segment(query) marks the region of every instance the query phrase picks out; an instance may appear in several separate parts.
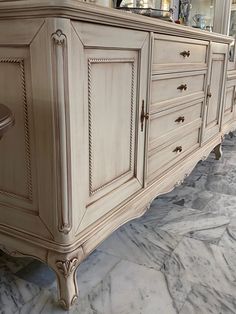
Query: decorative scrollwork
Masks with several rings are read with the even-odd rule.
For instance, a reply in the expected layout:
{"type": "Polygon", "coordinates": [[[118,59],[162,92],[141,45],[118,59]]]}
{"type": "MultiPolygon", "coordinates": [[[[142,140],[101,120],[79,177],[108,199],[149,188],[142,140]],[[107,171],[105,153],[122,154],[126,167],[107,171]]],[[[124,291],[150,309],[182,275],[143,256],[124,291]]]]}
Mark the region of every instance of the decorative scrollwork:
{"type": "Polygon", "coordinates": [[[58,194],[58,213],[59,211],[58,220],[58,229],[60,233],[68,234],[72,227],[71,198],[71,165],[69,156],[71,149],[71,142],[69,130],[70,126],[68,108],[68,93],[69,95],[68,86],[68,59],[67,38],[61,29],[57,29],[51,36],[53,44],[53,72],[55,76],[54,78],[55,108],[55,122],[56,136],[59,140],[59,147],[57,155],[57,160],[58,190],[60,191],[58,194]]]}
{"type": "Polygon", "coordinates": [[[57,261],[56,264],[57,267],[60,272],[66,278],[67,278],[71,275],[78,265],[79,261],[79,259],[75,257],[75,258],[65,260],[61,261],[57,261]]]}
{"type": "Polygon", "coordinates": [[[71,304],[67,304],[65,300],[63,299],[61,299],[60,298],[59,303],[62,307],[63,309],[67,311],[68,309],[69,311],[70,307],[74,305],[78,298],[77,294],[76,296],[75,294],[70,303],[71,304]]]}
{"type": "Polygon", "coordinates": [[[52,39],[54,40],[55,44],[60,45],[64,45],[66,41],[66,35],[62,32],[63,31],[59,29],[54,33],[52,35],[52,39]]]}

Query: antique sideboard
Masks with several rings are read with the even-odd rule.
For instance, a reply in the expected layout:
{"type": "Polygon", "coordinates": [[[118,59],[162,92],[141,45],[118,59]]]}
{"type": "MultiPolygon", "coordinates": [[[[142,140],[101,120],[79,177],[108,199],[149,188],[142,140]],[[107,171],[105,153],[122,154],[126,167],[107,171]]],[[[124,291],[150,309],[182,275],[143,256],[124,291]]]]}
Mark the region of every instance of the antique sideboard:
{"type": "Polygon", "coordinates": [[[155,197],[171,190],[182,182],[200,160],[204,160],[213,149],[218,159],[221,154],[220,147],[224,134],[236,129],[236,117],[235,94],[236,76],[234,72],[227,73],[230,37],[111,9],[99,7],[74,0],[23,0],[0,2],[0,102],[8,106],[14,114],[15,126],[9,130],[0,142],[0,248],[9,254],[17,256],[31,256],[48,264],[57,274],[60,304],[66,309],[73,305],[78,296],[78,291],[75,273],[79,265],[107,236],[124,223],[143,214],[155,197]]]}

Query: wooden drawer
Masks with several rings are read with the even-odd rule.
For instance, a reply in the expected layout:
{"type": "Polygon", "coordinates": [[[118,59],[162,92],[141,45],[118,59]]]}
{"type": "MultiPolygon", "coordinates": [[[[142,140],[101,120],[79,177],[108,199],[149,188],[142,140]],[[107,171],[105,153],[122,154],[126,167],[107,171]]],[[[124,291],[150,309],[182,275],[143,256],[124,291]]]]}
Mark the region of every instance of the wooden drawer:
{"type": "Polygon", "coordinates": [[[173,108],[161,112],[150,116],[150,120],[149,141],[149,152],[162,144],[161,143],[165,142],[171,138],[176,137],[176,132],[186,132],[190,126],[191,129],[193,122],[195,126],[200,126],[202,122],[201,116],[202,118],[203,100],[197,100],[197,101],[173,108]]]}
{"type": "MultiPolygon", "coordinates": [[[[207,54],[208,42],[201,41],[184,38],[169,36],[160,35],[156,35],[154,39],[153,58],[153,65],[161,65],[165,65],[166,68],[171,67],[179,65],[184,66],[198,67],[199,66],[206,66],[207,54]]],[[[154,71],[156,67],[154,66],[154,71]]]]}
{"type": "Polygon", "coordinates": [[[176,138],[169,143],[166,143],[166,146],[162,149],[156,149],[149,153],[148,160],[147,177],[147,181],[150,182],[156,178],[178,162],[187,155],[201,145],[199,143],[200,128],[198,128],[193,130],[188,134],[181,138],[176,138]]]}
{"type": "Polygon", "coordinates": [[[193,94],[201,93],[201,96],[204,97],[205,79],[206,72],[202,71],[200,72],[190,72],[192,73],[187,72],[178,76],[169,75],[162,75],[154,76],[152,80],[151,91],[151,114],[161,109],[158,107],[166,105],[160,103],[169,101],[174,102],[179,98],[189,96],[192,98],[193,94]]]}

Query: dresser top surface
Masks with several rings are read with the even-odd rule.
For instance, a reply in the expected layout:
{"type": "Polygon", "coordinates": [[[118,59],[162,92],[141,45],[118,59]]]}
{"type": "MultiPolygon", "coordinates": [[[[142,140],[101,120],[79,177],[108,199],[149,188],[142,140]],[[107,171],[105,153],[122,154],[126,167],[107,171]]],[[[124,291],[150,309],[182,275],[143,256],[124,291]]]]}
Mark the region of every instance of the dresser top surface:
{"type": "Polygon", "coordinates": [[[140,15],[109,8],[87,3],[77,0],[0,0],[0,20],[22,18],[34,18],[39,17],[43,18],[52,17],[60,17],[83,21],[133,29],[147,31],[184,37],[194,38],[204,40],[209,40],[227,43],[231,42],[232,38],[224,35],[196,29],[197,28],[188,27],[165,21],[140,15]]]}

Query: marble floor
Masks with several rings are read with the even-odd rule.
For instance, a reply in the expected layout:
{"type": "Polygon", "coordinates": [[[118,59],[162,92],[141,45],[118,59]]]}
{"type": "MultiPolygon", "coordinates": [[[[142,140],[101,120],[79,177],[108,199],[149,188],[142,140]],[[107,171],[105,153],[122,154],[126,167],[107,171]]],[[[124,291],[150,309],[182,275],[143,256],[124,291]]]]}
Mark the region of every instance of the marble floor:
{"type": "MultiPolygon", "coordinates": [[[[109,237],[80,267],[77,275],[80,288],[80,302],[69,312],[83,314],[173,314],[236,314],[236,133],[232,138],[226,137],[223,147],[224,157],[219,161],[215,161],[213,154],[204,162],[200,162],[190,176],[186,180],[183,185],[166,195],[157,198],[153,203],[150,210],[141,218],[126,224],[109,237]]],[[[12,258],[1,252],[0,261],[0,314],[7,314],[19,313],[24,314],[33,314],[42,313],[46,314],[66,313],[57,306],[56,299],[56,285],[54,273],[45,265],[31,259],[12,258]]]]}

